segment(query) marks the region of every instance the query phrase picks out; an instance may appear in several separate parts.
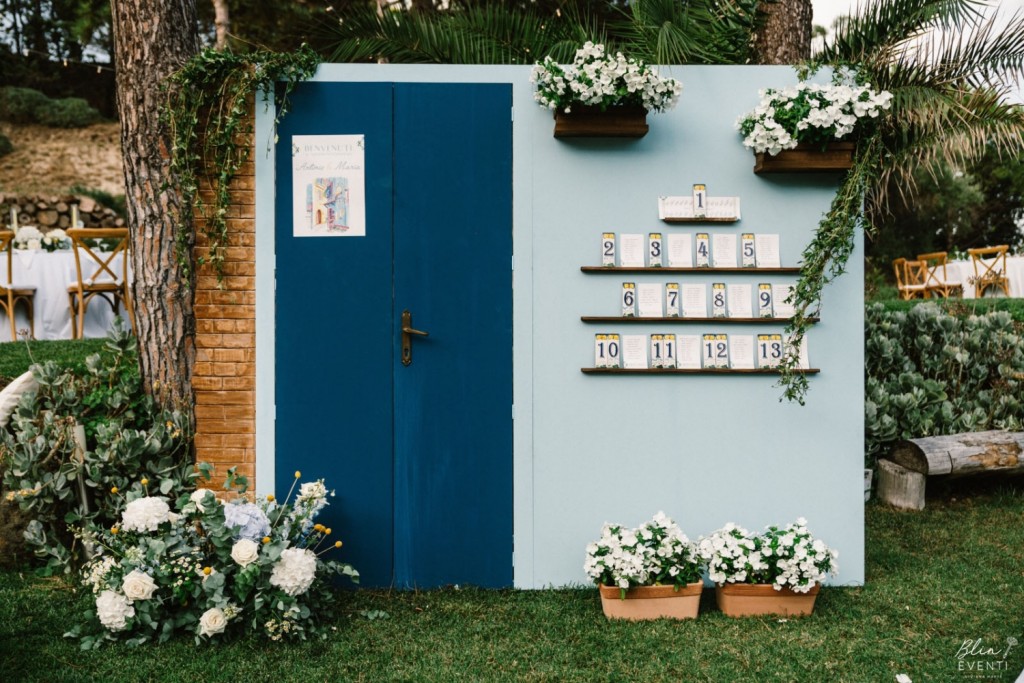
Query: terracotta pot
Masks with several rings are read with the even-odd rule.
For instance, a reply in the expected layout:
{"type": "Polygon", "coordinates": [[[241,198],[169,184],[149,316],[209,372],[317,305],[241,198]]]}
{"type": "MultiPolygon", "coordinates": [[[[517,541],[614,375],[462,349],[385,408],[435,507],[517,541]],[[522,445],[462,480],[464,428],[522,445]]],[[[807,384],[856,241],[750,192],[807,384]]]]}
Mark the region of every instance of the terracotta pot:
{"type": "Polygon", "coordinates": [[[604,615],[610,619],[622,619],[636,621],[662,618],[683,619],[692,619],[697,617],[703,582],[697,582],[678,588],[672,585],[635,587],[627,590],[625,599],[622,599],[620,588],[608,586],[599,586],[604,615]]]}
{"type": "Polygon", "coordinates": [[[797,173],[841,171],[851,168],[854,144],[847,142],[830,143],[824,150],[815,145],[800,144],[795,149],[782,151],[775,156],[764,153],[755,153],[754,173],[758,174],[773,173],[797,173]]]}
{"type": "Polygon", "coordinates": [[[568,114],[557,108],[554,113],[555,122],[554,137],[558,138],[575,137],[600,137],[639,138],[646,135],[649,128],[646,122],[646,111],[643,107],[634,105],[626,106],[613,106],[602,112],[599,107],[579,105],[572,105],[568,114]]]}
{"type": "Polygon", "coordinates": [[[820,588],[816,583],[808,593],[797,593],[788,588],[776,591],[771,584],[726,584],[716,587],[716,597],[719,608],[726,616],[735,617],[769,615],[792,616],[807,616],[811,614],[820,588]]]}

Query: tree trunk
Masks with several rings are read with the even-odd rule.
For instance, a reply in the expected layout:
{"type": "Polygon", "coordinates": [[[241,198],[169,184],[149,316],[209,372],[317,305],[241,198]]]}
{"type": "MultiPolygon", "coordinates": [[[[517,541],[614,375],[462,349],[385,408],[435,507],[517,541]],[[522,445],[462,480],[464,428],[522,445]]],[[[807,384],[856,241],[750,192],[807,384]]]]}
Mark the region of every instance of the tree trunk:
{"type": "Polygon", "coordinates": [[[899,442],[894,448],[888,459],[911,471],[929,475],[947,475],[951,478],[981,473],[1001,473],[1024,474],[1024,432],[1010,432],[999,430],[919,438],[899,442]]]}
{"type": "Polygon", "coordinates": [[[757,16],[758,24],[753,35],[755,64],[796,64],[809,58],[812,28],[812,7],[811,0],[763,0],[758,5],[757,16]]]}
{"type": "Polygon", "coordinates": [[[228,35],[230,32],[230,20],[229,9],[227,0],[212,0],[215,16],[216,42],[215,49],[222,51],[228,47],[228,35]]]}
{"type": "MultiPolygon", "coordinates": [[[[131,263],[135,279],[132,286],[141,373],[145,388],[162,406],[191,408],[192,398],[191,381],[194,327],[192,283],[183,280],[176,262],[176,219],[181,200],[169,175],[167,132],[159,119],[164,97],[159,90],[163,80],[199,51],[195,0],[112,0],[113,33],[117,68],[116,79],[128,216],[131,235],[131,263]],[[163,183],[170,183],[172,189],[162,190],[163,183]]],[[[185,252],[191,258],[193,233],[190,229],[185,252]]]]}

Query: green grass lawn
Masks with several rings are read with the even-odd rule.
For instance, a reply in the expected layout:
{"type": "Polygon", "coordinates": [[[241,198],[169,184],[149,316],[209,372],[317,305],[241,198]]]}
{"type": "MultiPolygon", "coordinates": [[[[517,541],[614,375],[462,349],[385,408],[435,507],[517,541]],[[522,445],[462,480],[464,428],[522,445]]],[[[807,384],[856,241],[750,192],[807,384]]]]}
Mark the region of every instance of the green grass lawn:
{"type": "Polygon", "coordinates": [[[907,673],[914,682],[970,680],[966,666],[989,663],[985,680],[1014,681],[1024,665],[1024,487],[1004,484],[994,489],[936,489],[923,513],[901,513],[873,503],[867,507],[867,586],[822,590],[814,616],[805,619],[753,618],[733,621],[716,612],[712,591],[705,591],[700,618],[689,622],[608,623],[602,615],[596,590],[491,591],[465,588],[415,592],[358,591],[346,596],[343,609],[333,617],[336,629],[326,641],[282,645],[250,639],[196,649],[190,639],[134,649],[118,645],[82,654],[74,642],[61,638],[87,603],[65,583],[14,573],[0,573],[0,670],[4,681],[461,681],[787,681],[836,682],[894,681],[897,673],[907,673]],[[1005,650],[1009,636],[1020,642],[1003,663],[1001,656],[956,657],[966,640],[982,639],[982,647],[1005,650]],[[362,613],[383,609],[390,617],[370,620],[362,613]]]}
{"type": "Polygon", "coordinates": [[[90,355],[100,352],[106,342],[103,338],[94,339],[72,340],[22,341],[0,343],[0,387],[6,386],[10,381],[27,370],[31,364],[52,360],[66,366],[81,369],[85,368],[85,359],[90,355]]]}

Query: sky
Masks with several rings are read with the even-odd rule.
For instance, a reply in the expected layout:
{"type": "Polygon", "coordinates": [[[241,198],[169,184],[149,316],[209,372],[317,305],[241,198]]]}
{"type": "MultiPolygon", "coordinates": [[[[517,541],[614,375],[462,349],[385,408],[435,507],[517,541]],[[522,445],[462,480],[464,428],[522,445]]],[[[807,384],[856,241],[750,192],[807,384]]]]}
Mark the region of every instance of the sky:
{"type": "MultiPolygon", "coordinates": [[[[813,0],[813,23],[829,29],[836,17],[854,12],[858,4],[856,0],[813,0]]],[[[986,4],[990,6],[985,11],[988,16],[996,12],[1003,26],[1015,12],[1024,13],[1024,0],[989,0],[986,4]]],[[[1013,101],[1024,104],[1024,83],[1018,81],[1015,88],[1015,93],[1010,97],[1013,101]]]]}

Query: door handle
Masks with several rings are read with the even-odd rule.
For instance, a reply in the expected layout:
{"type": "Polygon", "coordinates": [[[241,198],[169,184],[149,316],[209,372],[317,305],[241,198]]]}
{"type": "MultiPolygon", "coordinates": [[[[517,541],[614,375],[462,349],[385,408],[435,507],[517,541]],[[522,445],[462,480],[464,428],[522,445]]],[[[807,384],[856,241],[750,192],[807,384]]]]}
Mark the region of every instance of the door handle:
{"type": "Polygon", "coordinates": [[[402,364],[408,367],[412,362],[412,342],[413,336],[429,337],[429,332],[419,330],[412,328],[412,313],[407,309],[402,312],[401,324],[402,338],[402,364]]]}

